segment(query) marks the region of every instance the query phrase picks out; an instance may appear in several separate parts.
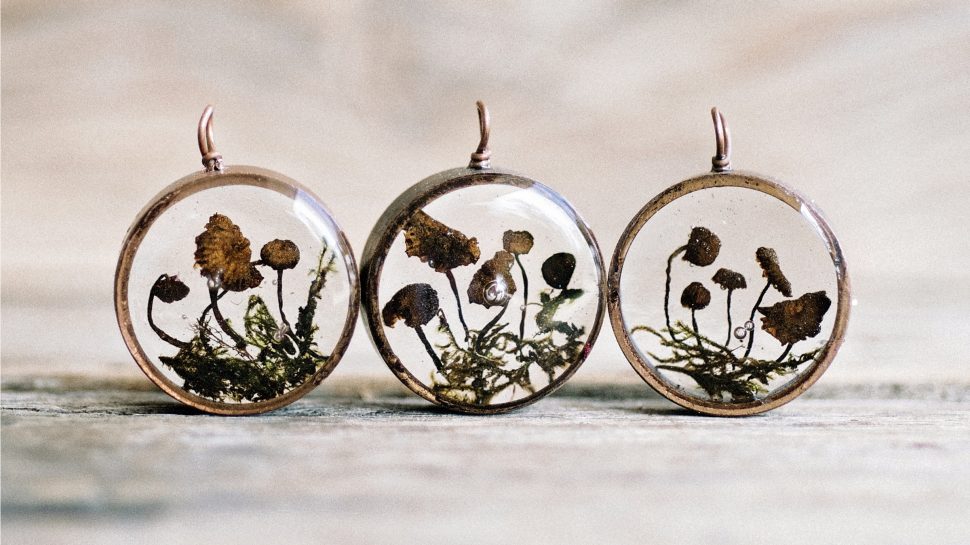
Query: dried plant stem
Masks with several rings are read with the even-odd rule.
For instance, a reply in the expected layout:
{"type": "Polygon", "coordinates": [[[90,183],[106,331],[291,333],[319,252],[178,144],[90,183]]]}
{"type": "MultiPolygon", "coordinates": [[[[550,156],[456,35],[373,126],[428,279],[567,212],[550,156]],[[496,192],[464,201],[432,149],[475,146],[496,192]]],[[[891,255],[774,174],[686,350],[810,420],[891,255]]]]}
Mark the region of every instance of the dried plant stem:
{"type": "Polygon", "coordinates": [[[162,340],[178,348],[188,348],[190,343],[179,340],[169,335],[153,322],[153,304],[155,297],[155,290],[153,288],[150,294],[147,309],[148,321],[151,327],[162,340]]]}
{"type": "Polygon", "coordinates": [[[243,348],[248,344],[246,340],[231,328],[224,318],[218,306],[218,297],[216,288],[210,288],[209,292],[213,315],[220,326],[236,343],[237,348],[243,348]]]}
{"type": "Polygon", "coordinates": [[[290,324],[285,315],[283,307],[283,269],[278,270],[277,291],[278,305],[281,318],[282,322],[286,325],[287,329],[292,329],[290,324]]]}
{"type": "Polygon", "coordinates": [[[528,302],[528,280],[526,272],[521,262],[518,254],[515,254],[515,260],[519,267],[522,275],[523,283],[523,304],[521,312],[521,317],[519,331],[519,337],[520,339],[524,338],[524,330],[527,310],[528,302]]]}
{"type": "Polygon", "coordinates": [[[432,360],[433,363],[438,371],[442,371],[442,363],[423,331],[422,327],[419,325],[415,327],[416,333],[423,344],[432,360]]]}
{"type": "Polygon", "coordinates": [[[456,299],[459,320],[462,325],[465,332],[465,339],[468,340],[469,336],[469,330],[464,318],[460,297],[455,278],[451,270],[450,269],[445,272],[449,282],[453,293],[456,299]]]}
{"type": "MultiPolygon", "coordinates": [[[[200,322],[204,322],[206,316],[212,309],[212,303],[211,303],[205,307],[202,313],[200,318],[200,322]]],[[[217,302],[219,300],[228,293],[228,290],[222,290],[216,298],[217,302]]]]}
{"type": "Polygon", "coordinates": [[[781,355],[774,361],[778,362],[781,362],[789,353],[792,348],[794,343],[789,343],[785,348],[781,355]]]}
{"type": "Polygon", "coordinates": [[[499,320],[508,308],[508,303],[506,303],[501,309],[480,331],[475,343],[475,351],[480,353],[482,343],[488,332],[499,320]]]}
{"type": "Polygon", "coordinates": [[[703,350],[702,338],[700,334],[696,318],[696,309],[691,309],[691,315],[693,331],[697,341],[698,349],[703,350]]]}
{"type": "MultiPolygon", "coordinates": [[[[748,321],[753,322],[755,314],[771,284],[770,282],[767,282],[765,287],[761,292],[752,309],[748,321]]],[[[748,342],[748,346],[745,352],[744,358],[747,358],[751,353],[753,346],[754,329],[752,328],[749,333],[748,342]]]]}
{"type": "Polygon", "coordinates": [[[676,256],[686,251],[687,247],[688,246],[684,245],[674,251],[667,260],[665,292],[664,303],[664,309],[667,328],[671,333],[672,337],[676,339],[676,338],[673,334],[669,311],[669,306],[670,292],[672,279],[671,275],[672,269],[672,263],[676,256]]]}

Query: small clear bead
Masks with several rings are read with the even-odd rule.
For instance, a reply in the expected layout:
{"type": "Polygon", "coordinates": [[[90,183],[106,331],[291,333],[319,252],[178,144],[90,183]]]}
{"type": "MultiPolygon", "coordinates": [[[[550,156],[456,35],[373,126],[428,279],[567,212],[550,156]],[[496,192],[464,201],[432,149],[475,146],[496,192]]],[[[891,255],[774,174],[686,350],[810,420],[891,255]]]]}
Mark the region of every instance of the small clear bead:
{"type": "Polygon", "coordinates": [[[739,326],[734,329],[733,334],[736,339],[740,340],[744,339],[747,335],[747,330],[744,326],[739,326]]]}
{"type": "Polygon", "coordinates": [[[751,331],[754,329],[754,323],[750,320],[745,322],[744,327],[746,330],[751,331]]]}

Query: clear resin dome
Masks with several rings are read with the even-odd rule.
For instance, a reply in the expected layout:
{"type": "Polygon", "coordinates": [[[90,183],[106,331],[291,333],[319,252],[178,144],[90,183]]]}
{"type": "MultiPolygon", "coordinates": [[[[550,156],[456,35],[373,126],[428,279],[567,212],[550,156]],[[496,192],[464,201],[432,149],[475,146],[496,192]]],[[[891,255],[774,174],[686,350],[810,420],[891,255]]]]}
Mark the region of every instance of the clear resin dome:
{"type": "Polygon", "coordinates": [[[151,379],[176,398],[212,412],[257,412],[288,403],[312,388],[332,370],[346,346],[356,317],[357,285],[354,259],[343,235],[321,202],[298,184],[278,174],[256,168],[230,166],[222,172],[198,173],[173,184],[142,212],[129,233],[118,269],[116,296],[122,330],[131,351],[151,379]]]}
{"type": "Polygon", "coordinates": [[[714,173],[680,183],[649,203],[629,226],[615,256],[623,270],[610,285],[616,288],[614,326],[630,362],[649,383],[678,403],[707,412],[758,412],[794,397],[818,377],[839,346],[844,328],[848,287],[842,257],[835,239],[813,206],[776,182],[743,173],[714,173]]]}
{"type": "Polygon", "coordinates": [[[364,255],[364,304],[372,338],[393,371],[416,392],[429,400],[467,412],[486,412],[510,408],[534,401],[565,381],[585,359],[599,329],[602,305],[600,285],[604,275],[599,252],[587,227],[563,198],[543,185],[523,177],[499,172],[456,169],[419,183],[392,204],[373,231],[364,255]]]}

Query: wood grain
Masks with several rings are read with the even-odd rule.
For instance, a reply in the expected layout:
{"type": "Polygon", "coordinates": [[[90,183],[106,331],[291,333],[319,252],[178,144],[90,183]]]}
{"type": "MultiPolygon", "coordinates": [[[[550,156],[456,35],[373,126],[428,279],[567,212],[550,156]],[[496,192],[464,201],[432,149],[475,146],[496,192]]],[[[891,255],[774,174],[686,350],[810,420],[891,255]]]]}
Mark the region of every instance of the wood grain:
{"type": "Polygon", "coordinates": [[[970,472],[965,459],[970,447],[970,384],[952,384],[945,388],[874,388],[866,392],[817,392],[766,415],[736,420],[692,416],[634,386],[575,382],[543,402],[508,415],[481,417],[447,414],[404,392],[394,381],[328,383],[291,407],[260,417],[229,418],[200,415],[140,383],[47,378],[15,381],[2,391],[3,537],[5,543],[335,543],[622,543],[663,542],[690,543],[965,543],[970,533],[970,472]]]}

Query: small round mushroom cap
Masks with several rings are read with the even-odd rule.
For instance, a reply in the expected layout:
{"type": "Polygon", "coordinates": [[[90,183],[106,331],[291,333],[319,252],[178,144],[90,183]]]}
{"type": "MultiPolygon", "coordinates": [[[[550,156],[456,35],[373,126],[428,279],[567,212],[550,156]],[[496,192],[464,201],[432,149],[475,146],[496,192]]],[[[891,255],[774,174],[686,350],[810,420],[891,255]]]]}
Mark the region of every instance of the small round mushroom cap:
{"type": "Polygon", "coordinates": [[[681,305],[692,310],[700,310],[706,308],[709,304],[711,300],[711,292],[699,282],[692,282],[683,291],[681,297],[681,305]]]}
{"type": "Polygon", "coordinates": [[[287,269],[293,269],[298,263],[300,259],[300,251],[297,245],[291,240],[287,240],[275,239],[265,244],[261,249],[260,256],[262,262],[273,269],[279,271],[287,269]]]}
{"type": "Polygon", "coordinates": [[[425,325],[436,315],[439,309],[439,300],[437,292],[428,284],[420,283],[408,285],[399,290],[385,306],[382,312],[383,323],[389,327],[394,327],[398,320],[403,320],[408,327],[415,328],[425,325]]]}
{"type": "Polygon", "coordinates": [[[562,252],[554,254],[545,260],[541,268],[542,275],[547,284],[556,289],[565,289],[571,279],[576,267],[576,258],[570,253],[562,252]]]}
{"type": "Polygon", "coordinates": [[[718,256],[721,244],[720,239],[712,232],[704,227],[694,227],[691,232],[683,258],[683,260],[687,261],[696,266],[707,266],[713,263],[718,256]]]}
{"type": "Polygon", "coordinates": [[[469,265],[478,261],[480,257],[480,250],[476,238],[469,238],[459,231],[451,228],[433,218],[419,209],[409,220],[404,232],[405,240],[405,249],[408,256],[418,258],[440,273],[444,273],[457,267],[469,265]]]}
{"type": "Polygon", "coordinates": [[[803,340],[814,337],[820,333],[822,319],[831,305],[831,301],[823,290],[805,294],[795,300],[786,300],[767,307],[759,307],[758,311],[762,314],[762,328],[784,345],[791,344],[803,340]]]}
{"type": "Polygon", "coordinates": [[[202,233],[196,237],[195,263],[200,269],[201,275],[230,291],[242,291],[259,285],[263,278],[250,262],[252,254],[249,240],[243,236],[240,229],[226,216],[216,213],[211,216],[202,233]]]}
{"type": "Polygon", "coordinates": [[[151,291],[156,297],[165,303],[169,304],[183,299],[188,295],[190,291],[189,287],[176,276],[162,275],[155,283],[151,291]]]}
{"type": "Polygon", "coordinates": [[[718,285],[723,289],[728,290],[747,289],[746,281],[743,275],[737,272],[724,268],[720,268],[712,278],[712,281],[718,285]]]}
{"type": "Polygon", "coordinates": [[[531,250],[534,244],[534,239],[531,233],[527,231],[517,231],[507,230],[503,235],[503,246],[504,250],[510,253],[519,255],[528,254],[531,250]]]}
{"type": "Polygon", "coordinates": [[[511,269],[514,259],[513,254],[500,249],[492,258],[488,260],[477,270],[472,279],[467,290],[469,301],[474,304],[478,304],[488,308],[492,306],[504,306],[516,291],[516,285],[511,273],[511,269]]]}
{"type": "Polygon", "coordinates": [[[792,297],[792,288],[790,283],[781,270],[780,267],[777,254],[774,249],[765,247],[759,247],[756,251],[756,258],[763,271],[763,275],[772,286],[786,297],[792,297]]]}

